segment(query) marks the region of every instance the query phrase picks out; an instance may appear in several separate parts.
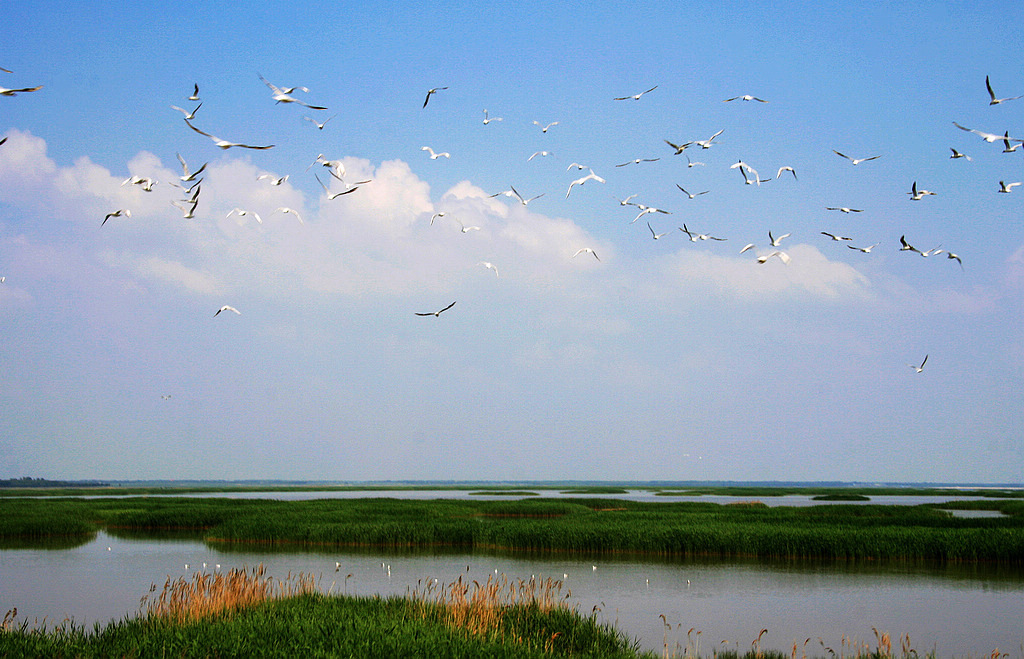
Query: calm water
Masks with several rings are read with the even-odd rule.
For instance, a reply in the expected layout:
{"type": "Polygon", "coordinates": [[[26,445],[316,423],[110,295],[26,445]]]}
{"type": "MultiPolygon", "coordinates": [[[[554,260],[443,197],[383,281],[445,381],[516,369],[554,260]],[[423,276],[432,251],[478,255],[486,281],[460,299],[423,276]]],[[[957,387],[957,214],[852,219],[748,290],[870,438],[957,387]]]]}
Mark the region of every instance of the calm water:
{"type": "Polygon", "coordinates": [[[422,580],[452,581],[462,574],[482,582],[496,570],[512,579],[563,578],[573,601],[584,614],[599,606],[601,616],[649,649],[661,651],[667,639],[670,649],[687,647],[687,630],[695,628],[690,640],[707,653],[724,644],[745,651],[763,627],[768,629],[761,646],[787,651],[810,636],[809,653],[823,654],[818,637],[839,653],[844,635],[875,646],[873,628],[890,633],[898,650],[900,634],[909,634],[913,647],[921,654],[935,649],[939,657],[988,656],[996,647],[1014,657],[1024,657],[1024,574],[1019,570],[996,570],[984,567],[944,568],[900,565],[880,566],[817,565],[805,562],[767,565],[747,562],[652,562],[562,559],[543,560],[494,555],[399,555],[380,553],[277,553],[230,550],[191,540],[142,540],[118,538],[101,533],[91,542],[65,549],[0,549],[0,612],[17,606],[20,619],[45,620],[49,627],[67,618],[88,626],[135,614],[151,586],[204,568],[210,571],[265,565],[270,575],[283,579],[291,571],[318,574],[321,590],[369,595],[404,594],[422,580]],[[668,632],[659,615],[664,615],[673,628],[668,632]]]}

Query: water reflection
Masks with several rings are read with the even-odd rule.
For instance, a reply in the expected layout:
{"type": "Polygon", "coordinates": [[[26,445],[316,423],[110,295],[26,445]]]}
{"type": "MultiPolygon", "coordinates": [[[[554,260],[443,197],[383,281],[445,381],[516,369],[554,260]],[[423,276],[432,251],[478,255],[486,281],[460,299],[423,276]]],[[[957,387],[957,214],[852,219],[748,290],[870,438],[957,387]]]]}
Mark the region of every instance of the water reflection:
{"type": "MultiPolygon", "coordinates": [[[[746,650],[762,628],[769,628],[761,647],[789,651],[793,643],[819,637],[838,651],[842,635],[874,643],[873,626],[897,638],[907,632],[921,655],[936,648],[941,656],[987,656],[995,647],[1012,652],[1024,643],[1024,576],[1019,569],[974,564],[946,566],[918,563],[871,563],[784,561],[657,560],[646,558],[527,557],[504,553],[485,554],[359,551],[281,551],[279,547],[207,544],[190,537],[148,537],[120,532],[116,535],[100,532],[93,540],[57,550],[33,548],[0,550],[0,611],[17,606],[22,619],[44,619],[52,626],[67,618],[88,626],[134,614],[151,586],[205,569],[210,572],[265,564],[268,575],[284,579],[290,571],[317,574],[322,591],[403,596],[426,578],[449,582],[461,576],[483,582],[493,574],[506,574],[509,579],[564,578],[564,592],[583,614],[598,608],[597,616],[639,639],[644,647],[661,652],[667,639],[670,649],[687,646],[686,630],[696,628],[688,642],[700,638],[700,649],[708,654],[724,646],[746,650]],[[673,626],[669,633],[660,616],[673,626]]],[[[808,647],[810,654],[825,654],[820,647],[808,647]]]]}

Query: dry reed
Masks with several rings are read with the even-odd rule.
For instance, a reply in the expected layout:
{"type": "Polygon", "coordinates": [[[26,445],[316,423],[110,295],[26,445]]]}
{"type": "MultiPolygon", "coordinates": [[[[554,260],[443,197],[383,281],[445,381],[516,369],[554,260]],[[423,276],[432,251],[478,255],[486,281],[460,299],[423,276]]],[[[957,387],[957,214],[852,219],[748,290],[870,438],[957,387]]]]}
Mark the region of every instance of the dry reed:
{"type": "Polygon", "coordinates": [[[156,584],[152,585],[149,595],[143,596],[140,607],[144,616],[155,618],[166,618],[178,623],[190,622],[221,613],[255,605],[265,601],[316,592],[317,588],[313,576],[305,573],[290,574],[283,580],[265,576],[266,568],[262,564],[250,569],[233,569],[226,573],[195,572],[190,579],[182,577],[172,581],[169,576],[159,596],[154,596],[156,584]]]}

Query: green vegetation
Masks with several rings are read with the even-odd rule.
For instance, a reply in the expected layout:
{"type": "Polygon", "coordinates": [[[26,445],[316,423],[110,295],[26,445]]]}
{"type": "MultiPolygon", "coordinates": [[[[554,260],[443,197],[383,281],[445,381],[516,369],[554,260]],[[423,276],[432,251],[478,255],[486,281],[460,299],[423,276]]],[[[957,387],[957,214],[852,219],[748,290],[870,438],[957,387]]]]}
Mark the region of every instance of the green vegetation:
{"type": "Polygon", "coordinates": [[[971,507],[1002,511],[1001,517],[959,518],[946,511],[954,502],[918,506],[860,505],[826,505],[803,507],[716,504],[690,501],[638,502],[604,498],[496,500],[325,499],[300,501],[175,497],[80,499],[11,499],[0,501],[0,540],[88,534],[102,527],[113,534],[175,533],[211,542],[256,544],[272,547],[299,546],[456,549],[460,551],[505,551],[584,553],[632,553],[670,557],[714,556],[774,559],[990,561],[1012,565],[1024,565],[1024,500],[1004,499],[970,502],[971,507]]]}

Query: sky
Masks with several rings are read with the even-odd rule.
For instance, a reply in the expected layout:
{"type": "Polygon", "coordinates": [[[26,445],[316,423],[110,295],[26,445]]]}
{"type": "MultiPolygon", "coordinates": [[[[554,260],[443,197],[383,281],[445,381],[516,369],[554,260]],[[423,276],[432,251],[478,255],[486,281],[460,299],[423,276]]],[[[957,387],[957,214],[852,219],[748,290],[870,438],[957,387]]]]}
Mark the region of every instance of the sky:
{"type": "Polygon", "coordinates": [[[767,480],[1024,483],[1024,187],[999,188],[1024,179],[1024,153],[955,126],[1024,139],[1024,98],[990,104],[986,75],[999,99],[1024,95],[1023,5],[1016,2],[796,3],[546,3],[158,3],[139,7],[13,0],[6,5],[0,88],[42,88],[1,98],[0,102],[0,478],[390,480],[767,480]],[[194,213],[186,208],[179,155],[202,180],[194,213]],[[183,120],[201,102],[190,124],[226,140],[270,149],[221,148],[183,120]],[[306,104],[276,102],[263,78],[279,88],[306,104]],[[341,161],[340,180],[317,161],[341,161]],[[131,176],[156,179],[149,192],[131,176]],[[911,199],[912,185],[936,194],[911,199]]]}

